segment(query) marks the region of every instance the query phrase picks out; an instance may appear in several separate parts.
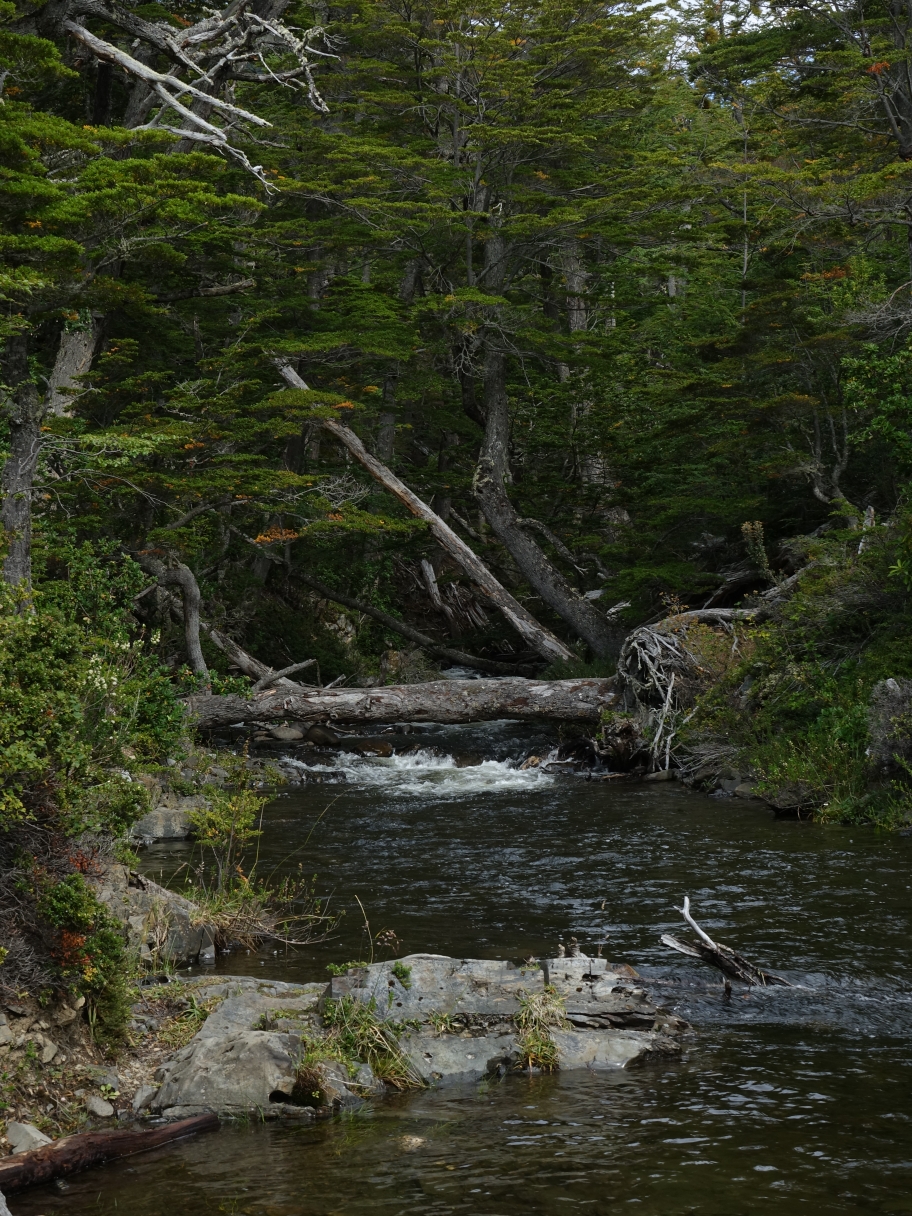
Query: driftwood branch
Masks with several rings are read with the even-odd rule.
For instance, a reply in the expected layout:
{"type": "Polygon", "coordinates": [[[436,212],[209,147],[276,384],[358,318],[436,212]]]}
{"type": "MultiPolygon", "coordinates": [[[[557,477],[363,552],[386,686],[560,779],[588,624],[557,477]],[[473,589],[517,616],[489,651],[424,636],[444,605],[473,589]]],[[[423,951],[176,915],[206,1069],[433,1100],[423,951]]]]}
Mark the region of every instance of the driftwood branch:
{"type": "MultiPolygon", "coordinates": [[[[331,419],[322,419],[322,427],[337,439],[374,478],[407,507],[412,514],[426,522],[435,538],[528,643],[549,662],[574,659],[573,652],[555,636],[541,625],[503,586],[464,541],[425,503],[416,495],[388,468],[368,452],[361,441],[350,429],[331,419]]],[[[275,365],[288,384],[294,388],[309,392],[309,387],[284,358],[275,358],[275,365]]]]}
{"type": "Polygon", "coordinates": [[[185,640],[189,662],[193,671],[208,680],[209,673],[200,642],[200,592],[198,583],[192,571],[182,562],[170,567],[149,554],[140,553],[133,556],[143,570],[155,577],[161,587],[177,585],[182,593],[185,640]]]}
{"type": "Polygon", "coordinates": [[[251,694],[257,693],[268,687],[276,684],[284,678],[292,674],[310,667],[317,663],[315,657],[301,662],[290,665],[278,671],[270,673],[257,681],[250,690],[251,694]]]}
{"type": "Polygon", "coordinates": [[[387,724],[405,722],[461,723],[505,719],[521,721],[550,720],[592,724],[599,721],[602,711],[612,703],[614,683],[611,679],[540,681],[515,679],[445,680],[398,686],[270,693],[251,697],[199,695],[186,698],[186,705],[200,729],[213,729],[246,720],[256,720],[387,724]]]}
{"type": "Polygon", "coordinates": [[[660,940],[665,945],[687,956],[697,958],[715,967],[725,975],[738,980],[750,986],[792,986],[787,980],[763,971],[726,945],[715,942],[697,923],[691,914],[689,897],[685,896],[683,907],[679,910],[687,922],[697,934],[700,940],[696,943],[685,942],[669,933],[663,934],[660,940]]]}
{"type": "Polygon", "coordinates": [[[213,1114],[204,1114],[146,1131],[113,1130],[78,1134],[63,1138],[43,1147],[18,1154],[0,1161],[0,1191],[9,1193],[49,1182],[104,1162],[146,1151],[196,1133],[218,1129],[220,1120],[213,1114]]]}

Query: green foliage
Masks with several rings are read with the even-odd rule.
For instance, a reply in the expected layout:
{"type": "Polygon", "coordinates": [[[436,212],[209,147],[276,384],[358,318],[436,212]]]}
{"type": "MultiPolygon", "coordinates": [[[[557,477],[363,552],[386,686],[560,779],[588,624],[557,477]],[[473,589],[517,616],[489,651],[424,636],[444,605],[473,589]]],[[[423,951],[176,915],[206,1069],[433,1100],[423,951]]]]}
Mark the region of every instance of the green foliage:
{"type": "Polygon", "coordinates": [[[327,1000],[324,1010],[325,1037],[316,1049],[353,1066],[358,1062],[369,1064],[376,1076],[396,1088],[402,1090],[422,1087],[422,1083],[408,1057],[401,1049],[399,1038],[408,1027],[416,1028],[417,1024],[399,1023],[379,1016],[375,1001],[362,1002],[346,995],[338,1000],[327,1000]]]}
{"type": "Polygon", "coordinates": [[[411,967],[399,960],[397,960],[391,967],[391,973],[399,981],[403,988],[407,990],[411,988],[411,967]]]}
{"type": "Polygon", "coordinates": [[[56,882],[39,878],[36,903],[38,913],[56,933],[50,952],[58,967],[61,981],[86,997],[90,1026],[97,1041],[110,1047],[124,1041],[130,1017],[130,985],[135,965],[126,952],[122,928],[98,900],[93,890],[79,873],[73,873],[56,882]]]}

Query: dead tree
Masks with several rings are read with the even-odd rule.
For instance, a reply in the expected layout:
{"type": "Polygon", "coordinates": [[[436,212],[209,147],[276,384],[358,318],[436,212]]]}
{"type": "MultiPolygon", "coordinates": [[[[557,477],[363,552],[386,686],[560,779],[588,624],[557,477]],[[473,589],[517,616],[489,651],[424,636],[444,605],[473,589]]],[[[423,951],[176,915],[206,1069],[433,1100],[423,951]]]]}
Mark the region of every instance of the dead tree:
{"type": "Polygon", "coordinates": [[[689,897],[685,896],[683,908],[679,910],[687,922],[697,934],[699,940],[695,943],[685,942],[668,933],[662,935],[661,942],[680,953],[700,959],[719,969],[724,975],[751,986],[792,986],[787,980],[764,971],[748,961],[730,947],[716,942],[699,926],[690,913],[689,897]]]}

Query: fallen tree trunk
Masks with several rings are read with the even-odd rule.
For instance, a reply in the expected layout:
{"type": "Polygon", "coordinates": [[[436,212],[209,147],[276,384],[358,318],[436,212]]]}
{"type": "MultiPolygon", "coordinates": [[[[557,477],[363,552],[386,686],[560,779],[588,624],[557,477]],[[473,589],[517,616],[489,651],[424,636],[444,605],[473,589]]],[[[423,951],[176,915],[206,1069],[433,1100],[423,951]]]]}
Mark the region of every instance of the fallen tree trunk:
{"type": "Polygon", "coordinates": [[[247,720],[296,720],[309,722],[368,723],[432,722],[447,724],[504,719],[524,721],[542,719],[593,724],[615,699],[613,679],[586,679],[555,681],[537,681],[521,679],[482,679],[463,681],[446,680],[399,686],[337,689],[294,693],[269,693],[248,698],[238,695],[198,695],[187,698],[186,704],[198,728],[209,729],[247,720]]]}
{"type": "Polygon", "coordinates": [[[46,1183],[104,1162],[146,1151],[199,1132],[214,1130],[219,1127],[219,1118],[213,1114],[204,1114],[146,1131],[103,1131],[72,1135],[40,1148],[18,1154],[0,1161],[0,1191],[7,1193],[46,1183]]]}
{"type": "MultiPolygon", "coordinates": [[[[571,650],[532,616],[503,586],[464,541],[425,503],[406,486],[394,473],[368,452],[354,432],[331,419],[322,419],[321,426],[336,438],[374,478],[404,504],[411,513],[426,522],[435,538],[528,643],[549,662],[574,660],[575,656],[571,650]]],[[[309,391],[308,384],[283,360],[278,358],[274,363],[290,387],[309,391]]]]}

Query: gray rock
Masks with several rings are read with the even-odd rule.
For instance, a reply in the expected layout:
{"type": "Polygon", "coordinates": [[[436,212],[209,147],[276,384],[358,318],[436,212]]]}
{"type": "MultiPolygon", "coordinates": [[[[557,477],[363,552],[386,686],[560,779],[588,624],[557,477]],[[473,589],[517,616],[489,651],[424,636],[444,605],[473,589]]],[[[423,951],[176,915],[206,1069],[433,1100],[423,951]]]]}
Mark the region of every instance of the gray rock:
{"type": "Polygon", "coordinates": [[[745,798],[757,798],[752,782],[742,782],[732,791],[736,797],[745,798]]]}
{"type": "Polygon", "coordinates": [[[403,1048],[424,1083],[435,1085],[479,1080],[486,1076],[502,1072],[511,1067],[516,1058],[515,1032],[511,1027],[479,1035],[461,1034],[436,1034],[430,1031],[415,1033],[402,1040],[403,1048]]]}
{"type": "Polygon", "coordinates": [[[53,1141],[32,1124],[13,1121],[7,1124],[6,1134],[15,1154],[30,1151],[48,1144],[53,1141]]]}
{"type": "Polygon", "coordinates": [[[86,1100],[86,1108],[89,1114],[99,1118],[108,1118],[113,1116],[115,1112],[113,1105],[105,1099],[95,1095],[90,1095],[86,1100]]]}
{"type": "Polygon", "coordinates": [[[193,902],[120,865],[115,864],[108,867],[101,878],[95,880],[98,898],[127,929],[129,945],[139,950],[149,963],[171,962],[175,965],[196,960],[201,949],[213,942],[215,936],[211,927],[198,922],[199,910],[193,902]]]}
{"type": "Polygon", "coordinates": [[[157,1092],[157,1087],[144,1085],[139,1087],[133,1097],[132,1106],[133,1113],[137,1114],[146,1109],[150,1106],[157,1092]]]}
{"type": "Polygon", "coordinates": [[[5,1046],[10,1043],[13,1038],[13,1032],[9,1025],[4,1023],[3,1025],[0,1025],[0,1046],[5,1046]]]}
{"type": "Polygon", "coordinates": [[[192,833],[188,810],[180,808],[169,808],[160,805],[145,815],[132,826],[131,834],[134,839],[158,840],[169,839],[188,839],[192,833]]]}
{"type": "Polygon", "coordinates": [[[613,1069],[624,1068],[635,1062],[640,1062],[657,1053],[670,1054],[680,1050],[672,1040],[649,1033],[621,1030],[595,1030],[583,1032],[572,1030],[552,1030],[552,1037],[558,1049],[561,1071],[568,1071],[582,1068],[595,1069],[613,1069]]]}
{"type": "Polygon", "coordinates": [[[0,1216],[12,1216],[4,1197],[2,1193],[0,1193],[0,1216]]]}
{"type": "Polygon", "coordinates": [[[57,1045],[48,1039],[45,1039],[40,1058],[43,1064],[47,1064],[51,1062],[58,1053],[59,1049],[57,1045]]]}
{"type": "Polygon", "coordinates": [[[304,730],[298,727],[290,726],[275,726],[270,728],[269,733],[273,739],[285,742],[294,742],[304,739],[305,734],[304,730]]]}
{"type": "Polygon", "coordinates": [[[89,1066],[86,1071],[96,1086],[100,1088],[104,1087],[118,1095],[121,1090],[121,1081],[119,1075],[113,1070],[107,1067],[101,1066],[89,1066]]]}
{"type": "Polygon", "coordinates": [[[204,1024],[194,1039],[157,1070],[156,1079],[163,1083],[151,1103],[152,1109],[173,1116],[205,1111],[229,1115],[256,1112],[269,1116],[281,1105],[296,1105],[295,1085],[302,1054],[301,1031],[312,1024],[318,1001],[328,986],[321,984],[305,985],[259,984],[254,981],[223,980],[219,983],[199,985],[204,998],[218,993],[218,988],[241,989],[240,995],[228,996],[204,1024]]]}
{"type": "Polygon", "coordinates": [[[868,755],[872,767],[878,776],[887,776],[904,771],[901,762],[912,763],[912,680],[891,678],[877,683],[872,690],[868,713],[869,746],[868,755]]]}

